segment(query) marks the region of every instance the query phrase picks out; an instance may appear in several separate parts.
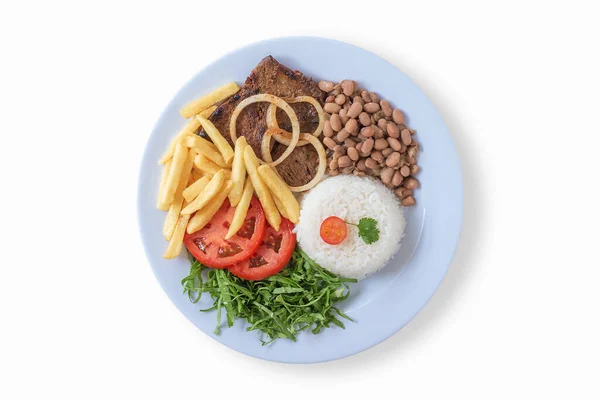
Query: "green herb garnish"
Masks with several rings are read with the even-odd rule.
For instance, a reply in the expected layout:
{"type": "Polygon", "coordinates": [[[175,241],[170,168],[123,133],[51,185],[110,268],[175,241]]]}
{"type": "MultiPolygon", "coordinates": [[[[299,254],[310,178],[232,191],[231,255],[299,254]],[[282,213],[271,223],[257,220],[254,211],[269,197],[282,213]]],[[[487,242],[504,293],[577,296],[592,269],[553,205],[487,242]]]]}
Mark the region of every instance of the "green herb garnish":
{"type": "Polygon", "coordinates": [[[367,244],[371,244],[379,240],[379,235],[380,231],[377,227],[377,221],[372,218],[361,218],[357,224],[350,223],[346,221],[348,225],[356,226],[358,229],[358,234],[363,240],[367,244]]]}
{"type": "Polygon", "coordinates": [[[194,304],[199,301],[202,293],[209,293],[213,301],[212,307],[204,311],[217,310],[217,324],[215,334],[219,333],[221,325],[221,309],[225,308],[228,327],[232,326],[236,317],[244,319],[250,324],[247,331],[258,330],[266,335],[260,339],[264,346],[279,338],[286,338],[295,341],[298,332],[309,329],[315,334],[333,324],[345,328],[337,316],[353,321],[333,305],[349,297],[349,288],[347,284],[356,280],[337,276],[319,266],[298,248],[294,252],[288,266],[280,273],[260,281],[249,281],[236,277],[227,270],[209,269],[193,258],[189,275],[182,280],[184,292],[194,304]],[[205,280],[202,275],[204,271],[208,272],[205,280]]]}

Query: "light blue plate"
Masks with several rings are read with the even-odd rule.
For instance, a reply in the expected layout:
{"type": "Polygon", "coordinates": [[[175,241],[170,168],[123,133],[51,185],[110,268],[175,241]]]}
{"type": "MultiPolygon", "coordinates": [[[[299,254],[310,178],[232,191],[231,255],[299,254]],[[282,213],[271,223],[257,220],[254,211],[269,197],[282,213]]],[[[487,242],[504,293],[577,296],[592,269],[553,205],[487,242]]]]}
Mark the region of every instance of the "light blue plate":
{"type": "Polygon", "coordinates": [[[417,314],[435,292],[446,273],[459,240],[463,211],[463,188],[458,159],[449,133],[435,107],[411,79],[383,59],[358,47],[332,40],[310,37],[289,37],[256,43],[230,53],[202,70],[180,90],[161,115],[149,139],[142,163],[139,181],[138,212],[140,229],[146,253],[157,279],[171,300],[186,317],[205,333],[226,346],[252,356],[273,361],[293,363],[321,362],[349,356],[379,343],[399,330],[417,314]],[[212,334],[216,321],[215,313],[199,313],[199,308],[208,308],[213,302],[206,296],[197,304],[191,304],[182,291],[180,281],[189,271],[189,262],[183,253],[177,260],[166,261],[162,257],[167,245],[161,233],[166,213],[156,209],[156,197],[161,174],[157,161],[174,135],[185,123],[178,110],[187,102],[229,81],[242,83],[259,61],[269,54],[288,67],[302,71],[307,77],[337,81],[347,78],[357,80],[361,86],[377,93],[405,112],[410,127],[416,129],[422,150],[419,157],[421,188],[416,191],[417,206],[406,209],[408,223],[401,250],[385,269],[351,287],[351,297],[342,304],[341,309],[357,322],[345,322],[346,330],[334,326],[317,335],[305,332],[299,335],[297,343],[282,338],[269,346],[261,346],[257,332],[246,332],[244,322],[238,320],[232,328],[223,328],[219,336],[212,334]]]}

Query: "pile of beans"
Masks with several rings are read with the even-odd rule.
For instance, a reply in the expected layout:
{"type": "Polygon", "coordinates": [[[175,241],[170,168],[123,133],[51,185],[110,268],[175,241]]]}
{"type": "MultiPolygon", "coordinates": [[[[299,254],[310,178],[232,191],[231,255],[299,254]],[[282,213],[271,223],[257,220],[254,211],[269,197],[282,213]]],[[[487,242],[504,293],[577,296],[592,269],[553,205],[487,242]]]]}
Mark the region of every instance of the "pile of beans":
{"type": "Polygon", "coordinates": [[[319,82],[318,87],[328,95],[323,109],[330,118],[325,122],[322,140],[327,149],[328,175],[349,174],[378,177],[388,187],[394,190],[404,206],[413,206],[416,202],[412,192],[419,184],[415,176],[418,172],[417,157],[419,145],[414,136],[415,132],[404,125],[405,117],[400,109],[394,108],[385,100],[380,99],[376,93],[360,89],[355,81],[344,80],[338,84],[326,81],[319,82]]]}

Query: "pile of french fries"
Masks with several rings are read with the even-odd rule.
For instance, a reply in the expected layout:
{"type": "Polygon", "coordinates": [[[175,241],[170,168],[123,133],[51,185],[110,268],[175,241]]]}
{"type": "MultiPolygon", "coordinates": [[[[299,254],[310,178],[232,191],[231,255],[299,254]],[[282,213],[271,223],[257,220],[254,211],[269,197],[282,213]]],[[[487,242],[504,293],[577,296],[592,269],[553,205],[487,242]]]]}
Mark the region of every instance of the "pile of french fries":
{"type": "Polygon", "coordinates": [[[221,207],[227,197],[235,210],[234,215],[225,239],[233,237],[242,226],[247,214],[253,194],[256,194],[264,210],[267,221],[274,229],[279,230],[282,216],[294,223],[298,223],[300,212],[299,204],[287,185],[280,177],[275,169],[268,165],[263,165],[243,136],[238,138],[233,149],[208,118],[216,108],[215,104],[239,91],[238,85],[232,82],[225,85],[208,94],[189,103],[182,108],[181,115],[190,120],[171,142],[166,152],[158,162],[164,166],[158,194],[158,209],[168,211],[163,229],[163,236],[169,243],[163,258],[171,259],[176,257],[181,253],[185,232],[193,233],[203,228],[213,217],[221,207]],[[200,128],[204,129],[211,141],[194,134],[200,128]]]}

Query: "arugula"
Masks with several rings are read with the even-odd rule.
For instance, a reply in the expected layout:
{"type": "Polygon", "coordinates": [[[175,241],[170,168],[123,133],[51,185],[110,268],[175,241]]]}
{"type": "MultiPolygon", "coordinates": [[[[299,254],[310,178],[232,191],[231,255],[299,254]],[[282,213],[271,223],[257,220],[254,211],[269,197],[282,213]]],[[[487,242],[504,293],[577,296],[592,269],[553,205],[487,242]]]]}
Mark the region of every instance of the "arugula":
{"type": "Polygon", "coordinates": [[[379,236],[380,232],[377,226],[377,221],[372,218],[361,218],[358,224],[355,224],[345,221],[348,225],[356,226],[358,229],[358,234],[363,240],[367,244],[371,244],[379,240],[379,236]]]}
{"type": "Polygon", "coordinates": [[[310,329],[314,335],[333,324],[344,329],[344,325],[337,317],[353,321],[334,305],[350,296],[348,283],[357,282],[353,279],[339,277],[322,268],[312,260],[300,249],[296,248],[288,265],[283,271],[262,281],[249,281],[236,277],[227,270],[212,269],[191,258],[190,274],[181,281],[185,293],[193,303],[197,303],[203,293],[208,293],[214,302],[211,308],[202,311],[217,310],[217,325],[214,333],[218,334],[221,327],[221,310],[225,307],[227,324],[231,328],[235,318],[245,319],[249,324],[248,331],[259,330],[265,334],[260,339],[264,346],[281,337],[296,341],[297,332],[310,329]]]}

